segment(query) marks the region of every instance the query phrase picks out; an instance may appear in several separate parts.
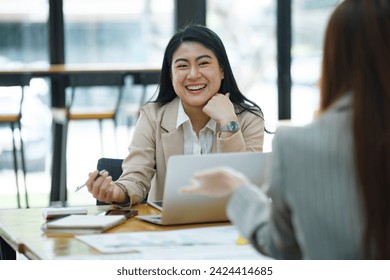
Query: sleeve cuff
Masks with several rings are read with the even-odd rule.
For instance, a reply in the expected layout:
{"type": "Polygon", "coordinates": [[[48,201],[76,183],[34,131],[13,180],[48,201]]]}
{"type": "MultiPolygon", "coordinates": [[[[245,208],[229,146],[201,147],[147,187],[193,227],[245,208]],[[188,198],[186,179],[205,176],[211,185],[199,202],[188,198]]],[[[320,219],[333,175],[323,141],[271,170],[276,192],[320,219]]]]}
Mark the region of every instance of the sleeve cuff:
{"type": "Polygon", "coordinates": [[[269,201],[267,195],[260,189],[256,186],[249,185],[251,186],[244,186],[237,189],[233,194],[228,204],[227,210],[227,214],[230,219],[240,230],[246,239],[250,240],[253,235],[253,232],[261,225],[262,225],[268,221],[269,213],[269,201]]]}
{"type": "Polygon", "coordinates": [[[125,194],[128,197],[129,201],[127,202],[122,203],[112,202],[111,204],[116,206],[123,207],[131,207],[132,203],[132,201],[131,197],[128,192],[126,188],[120,184],[116,184],[116,186],[118,186],[125,194]]]}

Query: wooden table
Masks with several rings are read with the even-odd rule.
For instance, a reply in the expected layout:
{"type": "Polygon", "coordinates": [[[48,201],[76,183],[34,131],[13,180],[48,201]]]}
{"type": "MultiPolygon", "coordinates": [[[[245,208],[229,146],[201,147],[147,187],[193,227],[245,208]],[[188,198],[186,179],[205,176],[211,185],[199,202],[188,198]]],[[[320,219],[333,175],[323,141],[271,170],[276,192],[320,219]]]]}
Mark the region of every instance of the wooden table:
{"type": "Polygon", "coordinates": [[[151,73],[160,73],[160,68],[155,65],[145,64],[111,64],[105,63],[107,64],[55,64],[43,66],[28,66],[6,67],[0,67],[0,76],[11,75],[20,75],[43,76],[51,76],[56,74],[63,75],[72,74],[95,73],[121,73],[128,74],[151,73]]]}
{"type": "MultiPolygon", "coordinates": [[[[26,66],[7,68],[0,68],[0,87],[3,82],[16,76],[43,77],[49,77],[51,80],[51,106],[53,110],[61,110],[65,108],[65,96],[66,78],[70,75],[101,75],[107,73],[118,73],[132,76],[134,83],[145,86],[149,84],[154,84],[158,83],[160,68],[155,66],[142,64],[133,64],[129,65],[125,64],[61,64],[59,65],[37,66],[26,66]]],[[[63,129],[65,124],[59,123],[53,123],[53,130],[52,173],[51,183],[50,204],[62,205],[66,205],[67,197],[66,174],[66,149],[63,129]]]]}
{"type": "MultiPolygon", "coordinates": [[[[3,259],[16,259],[16,252],[24,255],[29,259],[44,259],[48,260],[60,257],[68,257],[80,255],[101,255],[101,253],[92,248],[71,236],[61,235],[48,235],[42,232],[41,226],[45,221],[41,214],[41,208],[32,208],[30,209],[10,209],[0,210],[0,242],[3,259]]],[[[141,221],[135,218],[130,218],[124,223],[106,232],[108,233],[119,232],[150,231],[156,231],[178,229],[222,225],[226,225],[230,223],[215,223],[167,226],[161,226],[141,221]]],[[[157,214],[159,211],[145,204],[133,206],[133,208],[138,209],[140,215],[151,214],[157,214]]],[[[89,215],[97,214],[109,208],[111,206],[86,206],[89,215]]]]}

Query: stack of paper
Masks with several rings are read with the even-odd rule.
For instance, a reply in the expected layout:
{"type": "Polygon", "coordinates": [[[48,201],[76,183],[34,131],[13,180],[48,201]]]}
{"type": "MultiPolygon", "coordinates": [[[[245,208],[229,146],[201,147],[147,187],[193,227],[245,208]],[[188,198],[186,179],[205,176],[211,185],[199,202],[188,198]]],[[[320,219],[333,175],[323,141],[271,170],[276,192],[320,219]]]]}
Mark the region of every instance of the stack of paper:
{"type": "Polygon", "coordinates": [[[64,207],[56,208],[50,207],[52,208],[45,208],[41,209],[42,215],[45,219],[50,219],[62,217],[70,215],[87,215],[89,211],[85,208],[79,207],[64,207]]]}
{"type": "Polygon", "coordinates": [[[117,215],[107,216],[95,215],[97,216],[89,215],[71,215],[56,220],[47,222],[48,223],[43,224],[42,229],[45,233],[66,234],[89,234],[100,233],[105,231],[124,222],[127,218],[123,215],[117,215]]]}

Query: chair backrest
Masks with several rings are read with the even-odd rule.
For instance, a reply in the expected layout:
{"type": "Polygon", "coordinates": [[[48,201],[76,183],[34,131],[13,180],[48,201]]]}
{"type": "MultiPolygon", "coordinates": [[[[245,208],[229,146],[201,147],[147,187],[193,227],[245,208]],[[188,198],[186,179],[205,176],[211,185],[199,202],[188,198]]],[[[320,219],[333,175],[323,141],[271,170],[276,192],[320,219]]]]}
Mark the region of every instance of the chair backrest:
{"type": "Polygon", "coordinates": [[[4,76],[0,76],[0,86],[7,86],[5,87],[12,86],[21,86],[21,87],[29,85],[31,77],[28,75],[2,75],[4,76]]]}
{"type": "MultiPolygon", "coordinates": [[[[18,100],[18,108],[15,109],[19,112],[10,114],[6,113],[7,117],[3,116],[3,118],[1,118],[1,122],[9,122],[20,121],[22,110],[22,106],[24,98],[24,87],[29,85],[31,77],[28,75],[11,75],[7,76],[0,76],[0,87],[13,87],[17,86],[21,88],[21,94],[19,99],[18,100]]],[[[3,101],[3,107],[5,104],[3,99],[3,101]]],[[[5,112],[0,112],[0,113],[4,113],[5,112]]]]}
{"type": "MultiPolygon", "coordinates": [[[[113,180],[114,181],[118,179],[122,173],[122,165],[123,159],[109,158],[100,158],[97,164],[97,168],[100,172],[100,170],[104,169],[109,172],[109,173],[113,180]]],[[[106,205],[106,203],[101,202],[97,200],[97,205],[106,205]]]]}
{"type": "Polygon", "coordinates": [[[142,85],[143,87],[142,95],[140,99],[139,107],[142,107],[147,101],[147,93],[146,88],[147,90],[147,85],[151,85],[156,84],[156,86],[159,82],[160,77],[160,73],[158,72],[146,72],[144,73],[138,73],[138,75],[133,75],[134,80],[133,81],[134,85],[142,85]]]}
{"type": "Polygon", "coordinates": [[[67,83],[67,87],[72,89],[70,98],[67,102],[66,107],[68,111],[69,111],[73,104],[75,97],[76,88],[85,87],[83,88],[90,87],[98,87],[102,86],[111,87],[118,87],[118,91],[119,91],[115,105],[114,111],[117,112],[119,108],[121,101],[123,97],[123,91],[125,84],[125,78],[124,74],[120,73],[88,74],[83,74],[77,73],[79,74],[73,74],[68,76],[67,83]]]}
{"type": "Polygon", "coordinates": [[[148,89],[147,91],[149,85],[158,85],[160,77],[160,72],[156,72],[151,72],[137,73],[131,75],[133,79],[132,81],[133,85],[142,86],[142,92],[140,97],[139,97],[137,102],[125,104],[124,109],[127,119],[128,123],[128,127],[134,126],[140,114],[140,110],[143,105],[148,102],[148,89]]]}
{"type": "Polygon", "coordinates": [[[104,169],[109,172],[110,175],[114,181],[118,179],[122,173],[122,165],[123,159],[109,158],[101,158],[98,160],[97,167],[97,168],[100,172],[100,170],[104,169]]]}
{"type": "MultiPolygon", "coordinates": [[[[109,172],[110,176],[112,177],[113,181],[117,180],[121,175],[123,171],[122,168],[123,159],[111,158],[100,158],[97,164],[97,168],[100,172],[100,170],[104,169],[109,172]]],[[[108,204],[97,200],[97,205],[106,205],[108,204]]],[[[147,199],[147,195],[146,198],[140,203],[146,203],[147,199]]]]}

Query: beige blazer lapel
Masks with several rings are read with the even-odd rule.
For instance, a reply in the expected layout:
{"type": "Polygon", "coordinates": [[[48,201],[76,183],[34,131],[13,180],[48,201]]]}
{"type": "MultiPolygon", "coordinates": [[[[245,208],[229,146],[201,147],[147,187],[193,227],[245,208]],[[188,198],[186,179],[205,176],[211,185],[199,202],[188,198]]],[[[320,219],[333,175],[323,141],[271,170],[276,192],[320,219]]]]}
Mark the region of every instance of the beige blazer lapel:
{"type": "Polygon", "coordinates": [[[161,117],[161,127],[162,131],[167,131],[161,134],[162,146],[166,163],[168,159],[168,155],[183,154],[184,152],[184,147],[183,132],[182,127],[176,128],[176,124],[177,120],[179,99],[177,98],[168,104],[167,104],[162,116],[161,117]]]}

